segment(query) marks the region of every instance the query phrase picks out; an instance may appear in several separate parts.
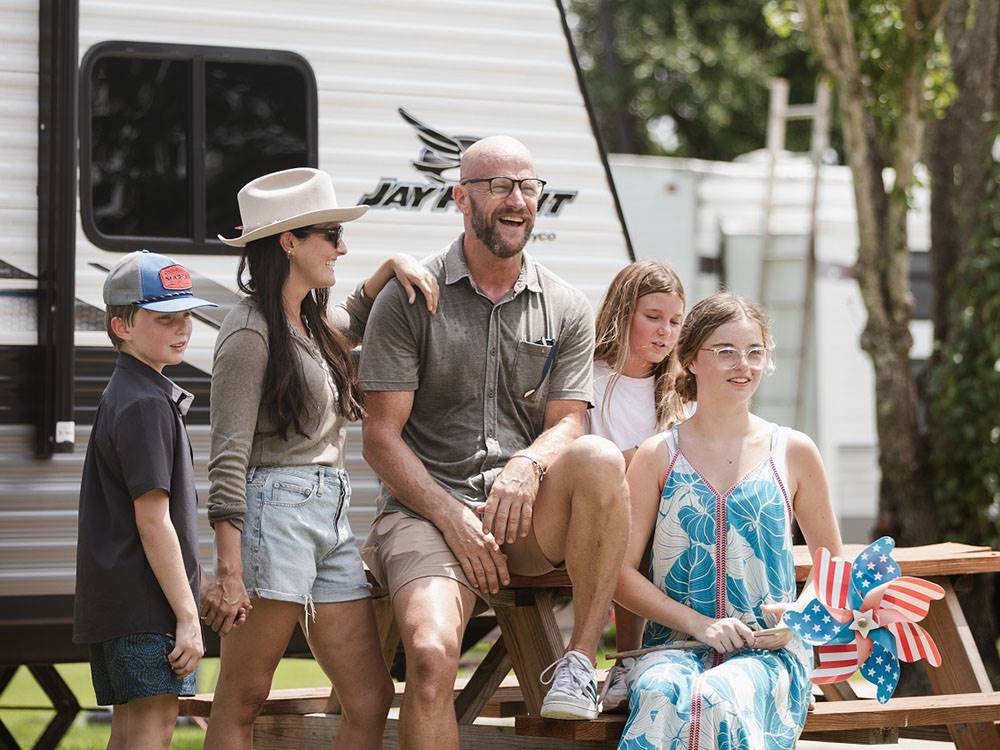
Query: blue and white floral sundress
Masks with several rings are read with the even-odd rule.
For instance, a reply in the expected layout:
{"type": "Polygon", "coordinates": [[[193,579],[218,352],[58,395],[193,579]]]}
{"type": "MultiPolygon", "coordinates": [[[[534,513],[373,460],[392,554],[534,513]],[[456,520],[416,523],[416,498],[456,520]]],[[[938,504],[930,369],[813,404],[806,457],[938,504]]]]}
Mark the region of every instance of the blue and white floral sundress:
{"type": "MultiPolygon", "coordinates": [[[[661,498],[651,548],[650,579],[673,599],[711,618],[737,617],[753,629],[769,627],[759,607],[764,604],[795,601],[796,593],[791,530],[792,508],[788,494],[785,455],[789,429],[775,426],[768,458],[722,495],[712,487],[678,449],[676,426],[664,435],[671,458],[661,498]]],[[[793,748],[805,722],[810,699],[811,650],[796,638],[782,650],[748,649],[725,658],[709,647],[655,652],[638,658],[628,676],[630,715],[618,749],[631,750],[781,750],[793,748]]],[[[688,634],[649,622],[643,635],[645,647],[691,639],[688,634]]]]}

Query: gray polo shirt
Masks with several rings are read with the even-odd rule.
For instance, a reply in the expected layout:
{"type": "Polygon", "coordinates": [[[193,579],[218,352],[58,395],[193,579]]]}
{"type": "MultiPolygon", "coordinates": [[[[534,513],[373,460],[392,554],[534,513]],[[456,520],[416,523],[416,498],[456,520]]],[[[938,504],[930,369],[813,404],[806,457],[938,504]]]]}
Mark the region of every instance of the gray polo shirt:
{"type": "MultiPolygon", "coordinates": [[[[546,403],[550,400],[591,400],[594,324],[592,309],[584,295],[524,254],[521,274],[511,291],[495,304],[476,287],[464,258],[461,234],[448,249],[424,262],[438,279],[441,300],[434,316],[422,305],[410,305],[398,282],[392,280],[375,300],[365,333],[360,366],[360,384],[365,391],[414,391],[413,409],[401,435],[433,478],[455,497],[473,508],[484,503],[494,480],[512,454],[529,446],[543,432],[546,403]]],[[[415,516],[382,486],[378,502],[379,512],[401,510],[415,516]]]]}

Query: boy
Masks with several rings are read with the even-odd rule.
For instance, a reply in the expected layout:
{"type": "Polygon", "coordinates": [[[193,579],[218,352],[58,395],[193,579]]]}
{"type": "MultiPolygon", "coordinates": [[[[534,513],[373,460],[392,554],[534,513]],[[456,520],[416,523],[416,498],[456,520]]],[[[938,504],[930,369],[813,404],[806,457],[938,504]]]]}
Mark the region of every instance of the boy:
{"type": "Polygon", "coordinates": [[[119,353],[116,366],[99,403],[87,449],[81,486],[73,642],[90,644],[90,664],[98,704],[115,705],[109,749],[169,747],[178,711],[178,696],[195,694],[195,669],[204,651],[198,612],[199,574],[195,479],[190,445],[183,420],[193,396],[162,375],[163,366],[181,363],[192,329],[190,310],[215,304],[193,297],[189,272],[170,258],[143,250],[126,255],[109,273],[103,289],[108,336],[119,353]]]}

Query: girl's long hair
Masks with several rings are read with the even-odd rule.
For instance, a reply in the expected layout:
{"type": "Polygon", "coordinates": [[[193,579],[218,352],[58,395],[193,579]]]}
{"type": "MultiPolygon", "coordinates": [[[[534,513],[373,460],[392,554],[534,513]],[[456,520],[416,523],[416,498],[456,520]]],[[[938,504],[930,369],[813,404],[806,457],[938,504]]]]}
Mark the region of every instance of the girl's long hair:
{"type": "MultiPolygon", "coordinates": [[[[653,261],[639,261],[627,265],[612,280],[597,316],[595,359],[606,363],[613,371],[605,393],[603,407],[608,408],[612,391],[626,365],[630,354],[628,341],[631,321],[640,297],[653,293],[676,294],[685,304],[685,294],[682,283],[674,270],[664,263],[653,261]]],[[[662,430],[685,418],[683,404],[674,390],[674,381],[681,372],[674,351],[652,368],[657,421],[662,430]]]]}
{"type": "MultiPolygon", "coordinates": [[[[275,426],[275,432],[286,439],[290,430],[308,437],[304,429],[309,410],[319,408],[314,395],[307,391],[304,375],[282,304],[282,288],[289,274],[289,261],[280,244],[278,234],[248,243],[239,262],[237,278],[238,287],[255,302],[265,319],[268,329],[268,359],[265,372],[262,407],[268,411],[275,426]],[[249,279],[244,279],[244,271],[249,269],[249,279]]],[[[301,317],[329,368],[338,392],[338,407],[341,414],[349,420],[359,419],[363,414],[363,397],[358,386],[349,343],[344,335],[330,327],[327,316],[328,288],[316,288],[307,293],[301,304],[301,317]]]]}

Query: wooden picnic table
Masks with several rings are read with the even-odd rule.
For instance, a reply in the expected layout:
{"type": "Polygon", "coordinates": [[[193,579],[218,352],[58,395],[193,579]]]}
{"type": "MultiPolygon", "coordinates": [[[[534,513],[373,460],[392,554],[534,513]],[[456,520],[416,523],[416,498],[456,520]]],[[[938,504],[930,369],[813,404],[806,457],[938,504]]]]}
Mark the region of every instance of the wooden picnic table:
{"type": "MultiPolygon", "coordinates": [[[[921,736],[952,740],[959,750],[1000,750],[1000,693],[994,693],[953,587],[954,578],[971,574],[1000,572],[1000,552],[964,544],[944,543],[911,548],[897,548],[893,554],[903,574],[929,578],[943,587],[946,597],[933,603],[923,624],[935,639],[944,661],[940,668],[926,667],[934,696],[893,699],[883,707],[871,700],[858,700],[846,683],[823,687],[826,700],[811,714],[806,726],[809,738],[861,742],[892,742],[899,736],[916,736],[911,727],[932,727],[919,730],[921,736]]],[[[537,717],[546,690],[537,679],[542,670],[563,653],[564,643],[553,612],[557,597],[572,589],[564,570],[536,577],[512,576],[511,584],[490,598],[501,634],[471,677],[456,686],[455,706],[464,748],[500,747],[533,750],[579,747],[599,748],[616,746],[625,718],[603,715],[595,722],[562,722],[537,717]],[[516,732],[507,727],[472,724],[480,716],[509,716],[522,713],[516,720],[516,732]],[[512,668],[517,678],[517,685],[504,681],[512,668]]],[[[269,749],[326,747],[334,735],[339,721],[335,693],[326,700],[325,712],[305,714],[305,706],[318,711],[322,695],[273,695],[255,726],[255,748],[269,749]],[[313,702],[294,703],[310,696],[313,702]]],[[[384,656],[390,661],[400,643],[387,596],[374,599],[384,656]]],[[[795,547],[797,581],[805,581],[812,567],[807,548],[795,547]]],[[[396,722],[390,720],[386,735],[386,748],[397,747],[396,722]]],[[[865,545],[845,545],[845,558],[853,560],[865,545]]],[[[198,710],[207,711],[204,698],[198,710]]]]}
{"type": "MultiPolygon", "coordinates": [[[[1000,553],[988,547],[946,542],[918,547],[897,547],[893,554],[902,574],[926,578],[940,585],[945,593],[943,600],[934,602],[922,624],[934,638],[942,657],[942,665],[936,669],[924,663],[934,695],[974,694],[993,695],[992,686],[953,586],[953,578],[971,574],[1000,572],[1000,553]]],[[[993,721],[947,725],[947,733],[958,750],[1000,749],[1000,735],[996,726],[1000,718],[1000,709],[993,698],[983,699],[981,715],[994,716],[993,721]]],[[[812,722],[823,728],[808,735],[815,739],[830,739],[840,730],[851,731],[853,741],[859,739],[854,735],[859,725],[849,706],[828,723],[812,722]]],[[[812,569],[812,562],[807,546],[795,546],[796,579],[801,583],[806,581],[812,569]]],[[[567,586],[570,582],[564,571],[558,571],[533,581],[520,579],[512,580],[511,587],[529,585],[567,586]]],[[[831,701],[857,699],[846,682],[824,687],[824,696],[831,701]]],[[[852,561],[867,545],[844,545],[844,557],[852,561]]],[[[941,717],[942,702],[925,702],[928,715],[934,709],[934,716],[941,717]]],[[[948,740],[944,731],[932,732],[922,731],[909,734],[948,740]]],[[[891,721],[891,707],[882,711],[884,720],[891,721]]],[[[916,713],[911,712],[905,726],[914,725],[916,713]]],[[[526,701],[530,714],[537,715],[535,705],[526,701]]],[[[834,713],[825,708],[824,715],[834,713]]]]}

